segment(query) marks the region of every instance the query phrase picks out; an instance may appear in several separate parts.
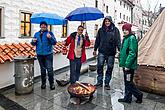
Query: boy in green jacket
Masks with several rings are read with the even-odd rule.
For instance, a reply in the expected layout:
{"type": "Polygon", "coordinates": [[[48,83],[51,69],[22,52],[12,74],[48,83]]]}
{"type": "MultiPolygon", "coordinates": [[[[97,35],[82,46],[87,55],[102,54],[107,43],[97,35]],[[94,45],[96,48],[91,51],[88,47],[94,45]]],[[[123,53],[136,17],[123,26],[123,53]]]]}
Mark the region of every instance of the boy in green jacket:
{"type": "Polygon", "coordinates": [[[132,99],[132,95],[133,95],[137,98],[136,103],[142,103],[142,99],[143,95],[142,92],[139,91],[136,87],[133,81],[134,75],[134,70],[137,69],[137,59],[138,53],[137,55],[138,51],[138,43],[136,38],[134,34],[133,36],[131,29],[132,25],[128,23],[125,23],[122,28],[124,35],[124,37],[120,52],[120,61],[119,66],[122,67],[123,67],[124,76],[125,90],[125,95],[123,99],[118,99],[119,102],[131,103],[132,99]]]}

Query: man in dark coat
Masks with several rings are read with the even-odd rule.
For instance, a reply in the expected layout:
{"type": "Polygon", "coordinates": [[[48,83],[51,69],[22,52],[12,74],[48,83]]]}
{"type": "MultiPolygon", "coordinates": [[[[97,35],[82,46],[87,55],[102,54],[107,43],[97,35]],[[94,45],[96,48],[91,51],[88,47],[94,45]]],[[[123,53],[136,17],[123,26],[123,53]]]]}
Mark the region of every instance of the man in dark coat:
{"type": "Polygon", "coordinates": [[[94,50],[93,55],[96,56],[97,54],[96,52],[98,48],[98,55],[97,70],[97,74],[98,74],[97,78],[97,82],[95,86],[97,86],[98,87],[103,85],[103,67],[106,60],[107,65],[107,69],[105,79],[105,88],[108,90],[110,90],[110,86],[109,84],[111,79],[114,63],[116,52],[117,47],[119,52],[121,44],[121,43],[119,30],[117,28],[112,21],[112,20],[111,16],[106,16],[104,20],[102,26],[99,30],[97,35],[94,47],[94,50]]]}

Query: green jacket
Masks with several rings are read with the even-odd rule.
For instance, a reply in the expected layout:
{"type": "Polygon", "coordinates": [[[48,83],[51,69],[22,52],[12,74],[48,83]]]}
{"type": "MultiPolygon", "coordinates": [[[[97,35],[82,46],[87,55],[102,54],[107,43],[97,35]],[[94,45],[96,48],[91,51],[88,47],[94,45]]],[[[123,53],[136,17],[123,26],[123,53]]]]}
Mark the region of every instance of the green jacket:
{"type": "Polygon", "coordinates": [[[138,43],[136,37],[133,35],[127,35],[129,36],[124,36],[123,42],[121,47],[120,54],[120,61],[119,65],[120,67],[124,67],[132,69],[137,69],[137,63],[138,47],[138,43]]]}

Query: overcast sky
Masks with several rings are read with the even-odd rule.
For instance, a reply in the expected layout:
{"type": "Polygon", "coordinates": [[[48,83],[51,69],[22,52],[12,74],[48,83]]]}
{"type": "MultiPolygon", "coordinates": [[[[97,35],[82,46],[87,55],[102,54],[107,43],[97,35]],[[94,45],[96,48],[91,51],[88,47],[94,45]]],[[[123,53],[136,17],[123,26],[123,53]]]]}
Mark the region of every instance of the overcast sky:
{"type": "Polygon", "coordinates": [[[151,7],[152,12],[153,11],[155,6],[156,6],[156,5],[158,1],[157,10],[159,7],[161,2],[163,8],[164,6],[165,8],[165,0],[141,0],[141,3],[144,9],[147,10],[148,10],[149,6],[150,3],[151,7]]]}

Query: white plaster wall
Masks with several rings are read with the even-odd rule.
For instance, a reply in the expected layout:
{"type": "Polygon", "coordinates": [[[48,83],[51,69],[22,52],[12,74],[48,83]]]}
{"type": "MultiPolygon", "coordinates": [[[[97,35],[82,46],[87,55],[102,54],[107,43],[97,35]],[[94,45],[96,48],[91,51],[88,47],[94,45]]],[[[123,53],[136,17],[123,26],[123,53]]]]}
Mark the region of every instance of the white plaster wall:
{"type": "MultiPolygon", "coordinates": [[[[18,37],[20,37],[20,18],[21,20],[20,13],[21,11],[26,12],[34,13],[37,12],[46,12],[55,13],[63,17],[64,17],[70,12],[76,8],[85,6],[95,7],[95,0],[48,0],[44,1],[46,0],[0,0],[0,7],[3,7],[3,33],[2,37],[5,37],[5,39],[0,39],[0,42],[7,42],[18,41],[18,37]]],[[[116,24],[121,21],[123,20],[123,14],[130,17],[131,16],[131,12],[122,6],[120,6],[120,0],[116,0],[116,2],[107,0],[98,0],[98,9],[100,9],[103,13],[104,11],[105,16],[109,15],[112,16],[113,19],[115,23],[116,24]],[[109,8],[109,12],[107,14],[106,11],[106,6],[110,7],[109,8]],[[114,10],[117,10],[116,17],[115,19],[115,14],[114,10]],[[122,19],[120,19],[120,11],[122,14],[122,19]],[[105,6],[102,5],[105,4],[105,6]]],[[[87,28],[90,38],[93,38],[94,36],[94,25],[96,24],[100,27],[103,19],[98,19],[100,20],[92,21],[88,21],[86,22],[87,26],[87,28]]],[[[82,24],[79,22],[73,21],[69,21],[68,30],[68,35],[72,32],[77,30],[78,25],[82,24]]],[[[60,38],[62,34],[62,26],[58,25],[60,26],[55,25],[57,26],[53,26],[53,31],[56,37],[60,38]]],[[[39,30],[39,25],[37,24],[32,24],[32,36],[33,36],[35,32],[39,30]]],[[[26,41],[25,38],[24,41],[26,41]]]]}
{"type": "MultiPolygon", "coordinates": [[[[0,0],[0,7],[3,7],[3,29],[3,33],[2,37],[4,37],[7,39],[3,39],[3,43],[5,41],[10,41],[6,38],[16,38],[20,37],[20,18],[21,20],[20,13],[21,11],[26,12],[34,13],[35,12],[46,12],[55,13],[63,17],[65,17],[68,13],[77,8],[80,7],[86,6],[94,7],[95,5],[95,0],[54,0],[0,0]]],[[[87,21],[88,32],[91,38],[94,36],[94,24],[98,23],[98,21],[91,21],[88,23],[87,21]]],[[[73,22],[69,22],[68,35],[72,32],[77,30],[78,25],[82,24],[80,22],[76,22],[72,21],[73,22]]],[[[62,26],[53,26],[53,31],[56,37],[61,37],[62,33],[62,26]]],[[[32,36],[33,36],[35,32],[39,30],[39,25],[37,24],[32,24],[32,36]]]]}
{"type": "Polygon", "coordinates": [[[1,88],[11,85],[14,81],[14,76],[13,78],[14,72],[14,63],[13,62],[11,63],[7,62],[4,64],[0,64],[0,88],[1,88]]]}
{"type": "Polygon", "coordinates": [[[126,2],[125,5],[125,9],[124,6],[124,2],[123,1],[125,0],[116,0],[114,7],[115,10],[117,10],[115,23],[117,24],[118,23],[122,21],[122,20],[130,23],[128,18],[128,20],[126,20],[127,15],[129,19],[130,18],[131,21],[131,9],[129,8],[131,8],[126,2]],[[125,15],[125,20],[123,19],[123,15],[125,15]],[[120,5],[120,1],[122,1],[122,5],[120,5]],[[127,11],[127,5],[129,7],[127,11]],[[121,19],[120,16],[120,12],[121,14],[121,19]]]}
{"type": "Polygon", "coordinates": [[[142,28],[142,8],[140,2],[141,4],[141,0],[134,0],[135,7],[133,9],[133,13],[134,11],[133,15],[134,19],[133,17],[133,22],[137,27],[138,25],[139,30],[143,29],[142,28]],[[139,18],[141,21],[141,23],[139,23],[139,18]]]}

